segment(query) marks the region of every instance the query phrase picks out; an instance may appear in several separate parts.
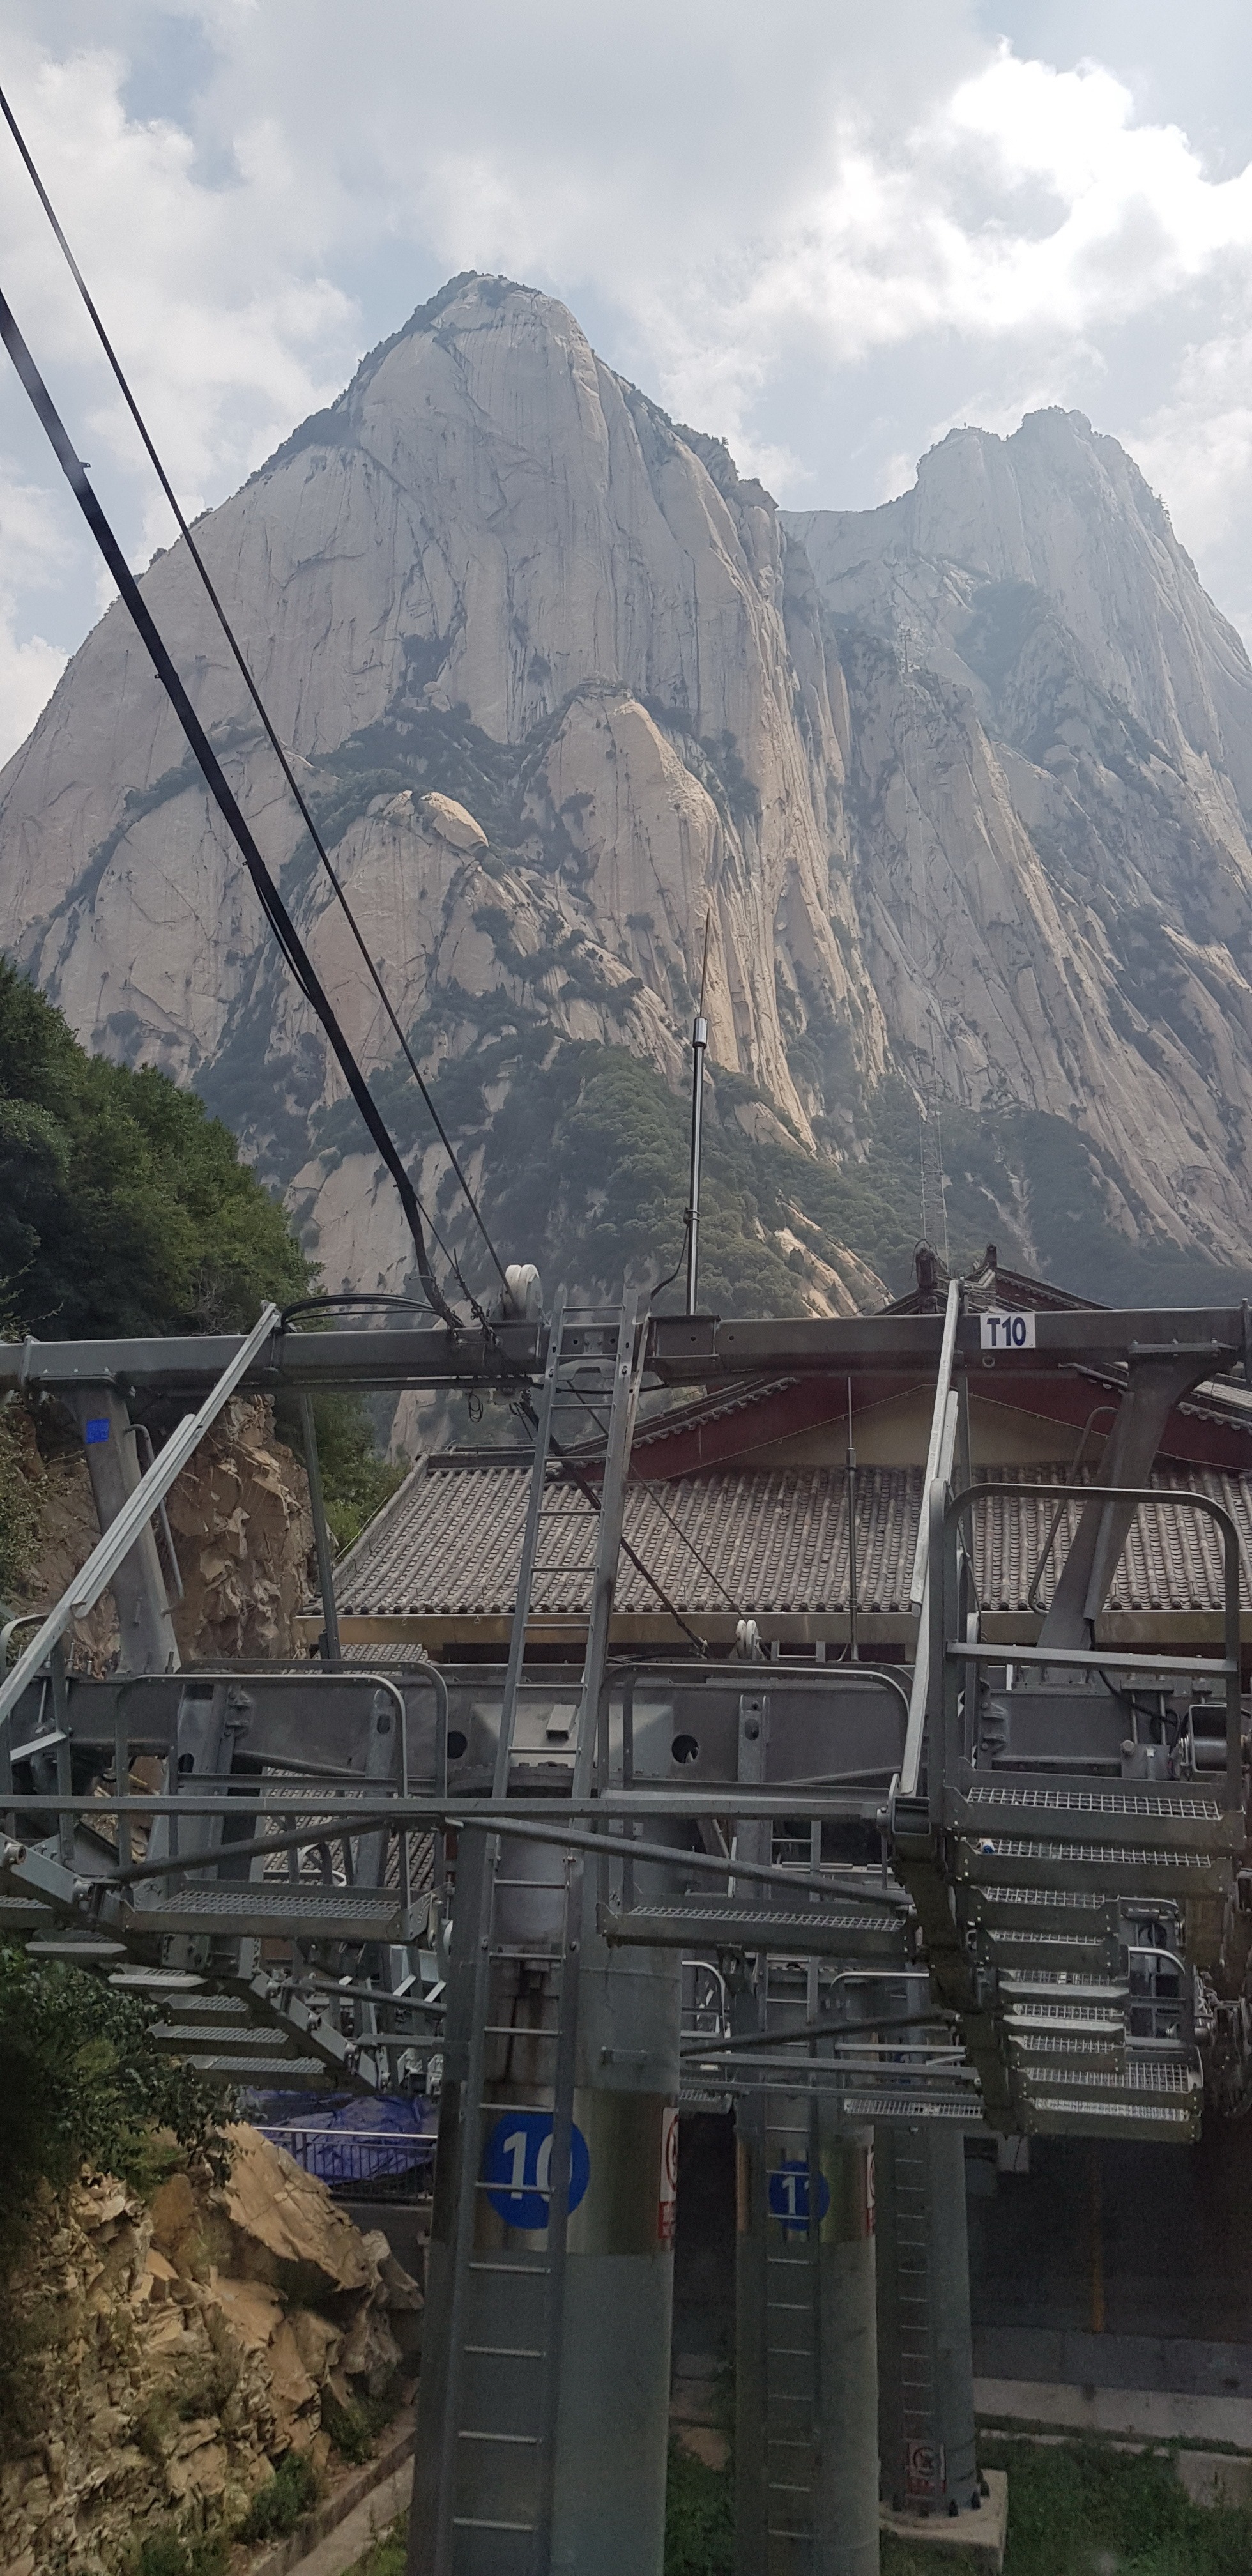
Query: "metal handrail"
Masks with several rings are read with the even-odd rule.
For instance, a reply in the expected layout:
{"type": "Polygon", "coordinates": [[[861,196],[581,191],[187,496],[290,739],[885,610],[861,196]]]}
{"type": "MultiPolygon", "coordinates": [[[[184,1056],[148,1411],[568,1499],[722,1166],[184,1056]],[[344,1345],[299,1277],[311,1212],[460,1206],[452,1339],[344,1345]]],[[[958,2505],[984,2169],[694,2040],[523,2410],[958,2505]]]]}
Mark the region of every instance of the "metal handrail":
{"type": "MultiPolygon", "coordinates": [[[[1240,1578],[1241,1568],[1239,1537],[1232,1515],[1209,1497],[1184,1489],[1073,1485],[1042,1487],[1025,1482],[997,1483],[967,1488],[948,1498],[942,1509],[942,1534],[946,1549],[948,1530],[973,1504],[995,1498],[1030,1499],[1047,1492],[1062,1500],[1113,1502],[1138,1508],[1145,1505],[1191,1508],[1213,1521],[1222,1533],[1224,1560],[1224,1657],[1215,1667],[1212,1659],[1140,1656],[1110,1647],[1005,1649],[1002,1660],[1026,1660],[1045,1667],[1051,1663],[1091,1670],[1132,1670],[1189,1673],[1205,1668],[1219,1672],[1226,1681],[1227,1745],[1224,1804],[1227,1811],[1243,1809],[1241,1698],[1240,1578]]],[[[944,1636],[945,1657],[972,1663],[1000,1657],[1000,1649],[944,1636]]]]}

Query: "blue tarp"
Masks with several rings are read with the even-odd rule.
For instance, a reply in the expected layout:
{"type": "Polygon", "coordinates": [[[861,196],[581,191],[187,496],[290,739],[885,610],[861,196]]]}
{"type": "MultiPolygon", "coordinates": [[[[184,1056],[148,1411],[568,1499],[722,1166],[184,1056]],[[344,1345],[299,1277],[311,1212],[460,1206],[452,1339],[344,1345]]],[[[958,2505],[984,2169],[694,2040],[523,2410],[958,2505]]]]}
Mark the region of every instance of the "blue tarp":
{"type": "Polygon", "coordinates": [[[257,2128],[293,2153],[304,2166],[332,2186],[403,2175],[434,2158],[438,2112],[426,2098],[269,2092],[241,2098],[241,2109],[257,2128]]]}

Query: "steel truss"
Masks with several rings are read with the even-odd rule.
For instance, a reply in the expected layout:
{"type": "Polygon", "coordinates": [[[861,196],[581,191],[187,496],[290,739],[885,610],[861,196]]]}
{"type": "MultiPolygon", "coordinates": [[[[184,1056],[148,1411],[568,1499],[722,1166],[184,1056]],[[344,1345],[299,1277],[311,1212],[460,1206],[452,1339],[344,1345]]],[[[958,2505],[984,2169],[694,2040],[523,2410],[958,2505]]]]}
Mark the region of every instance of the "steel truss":
{"type": "Polygon", "coordinates": [[[857,2160],[881,2128],[894,2270],[881,2316],[892,2489],[932,2504],[971,2502],[954,2282],[923,2270],[962,2128],[1192,2138],[1205,2097],[1239,2108],[1252,2092],[1238,1550],[1233,1525],[1205,1496],[1170,1491],[1169,1507],[1208,1516],[1224,1549],[1226,1634],[1218,1657],[1130,1654],[1091,1642],[1132,1512],[1160,1504],[1145,1480],[1170,1404],[1214,1371],[1248,1367],[1247,1309],[1037,1315],[1033,1349],[994,1355],[1005,1375],[1099,1365],[1124,1381],[1101,1487],[1072,1489],[1081,1511],[1037,1648],[1005,1650],[981,1638],[968,1532],[987,1491],[968,1480],[967,1373],[981,1342],[955,1283],[945,1315],[746,1325],[572,1309],[483,1332],[284,1333],[268,1314],[250,1336],[101,1344],[0,1344],[0,1386],[35,1388],[109,1424],[119,1472],[94,1479],[105,1527],[95,1556],[0,1685],[0,1931],[161,2001],[158,2042],[226,2083],[443,2089],[413,2576],[546,2576],[555,2564],[653,2570],[664,2479],[666,2168],[675,2105],[735,2105],[749,2194],[739,2362],[766,2449],[740,2436],[742,2526],[767,2576],[854,2566],[822,2552],[831,2506],[859,2530],[874,2443],[862,2424],[854,2462],[835,2423],[860,2417],[829,2356],[868,2332],[857,2160]],[[153,1668],[174,1661],[152,1513],[231,1388],[496,1384],[525,1400],[537,1425],[518,1605],[503,1666],[153,1668]],[[642,1387],[793,1370],[913,1371],[933,1366],[936,1389],[914,1584],[919,1636],[913,1668],[610,1659],[611,1618],[635,1410],[642,1387]],[[537,1664],[529,1640],[533,1575],[567,1544],[593,1577],[582,1670],[537,1664]],[[59,1639],[90,1591],[108,1582],[132,1601],[119,1672],[99,1682],[66,1671],[59,1639]],[[633,2422],[629,2511],[596,2429],[608,2261],[628,2360],[612,2355],[633,2422]],[[143,1475],[127,1448],[129,1394],[183,1390],[200,1406],[143,1475]],[[802,2266],[803,2364],[770,2343],[771,2260],[802,2266]],[[584,1428],[589,1400],[605,1414],[604,1455],[570,1481],[561,1426],[584,1428]],[[797,2205],[780,2217],[769,2197],[781,2172],[797,2205]],[[933,2320],[913,2350],[904,2315],[933,2320]]]}

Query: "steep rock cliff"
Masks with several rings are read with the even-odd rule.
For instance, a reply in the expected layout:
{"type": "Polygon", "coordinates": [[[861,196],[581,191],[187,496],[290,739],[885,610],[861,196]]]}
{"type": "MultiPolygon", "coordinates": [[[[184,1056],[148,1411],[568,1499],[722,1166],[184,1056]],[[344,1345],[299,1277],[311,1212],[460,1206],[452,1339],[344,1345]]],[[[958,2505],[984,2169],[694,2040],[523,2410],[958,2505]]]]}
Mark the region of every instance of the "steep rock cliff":
{"type": "MultiPolygon", "coordinates": [[[[707,1009],[716,1061],[769,1097],[804,1144],[825,1101],[792,1077],[787,1052],[815,992],[851,1032],[856,1065],[872,1082],[884,1064],[882,1021],[858,952],[842,829],[842,688],[832,697],[812,580],[795,576],[773,503],[715,441],[684,432],[598,361],[564,307],[503,280],[459,280],[365,362],[342,400],[307,424],[198,533],[402,1018],[434,1068],[507,1019],[563,1040],[615,1041],[677,1076],[708,926],[707,1009]]],[[[323,1047],[282,973],[120,605],[90,636],[0,787],[6,865],[0,931],[93,1042],[153,1059],[202,1087],[301,1196],[330,1276],[394,1274],[404,1254],[389,1211],[336,1184],[347,1132],[318,1130],[340,1096],[323,1047]]],[[[355,1041],[374,1068],[393,1051],[347,930],[305,843],[181,546],[153,563],[144,588],[294,905],[355,1041]]]]}
{"type": "MultiPolygon", "coordinates": [[[[725,1193],[709,1243],[756,1240],[761,1258],[717,1257],[722,1297],[842,1306],[893,1278],[918,1226],[918,1124],[942,1139],[953,1250],[987,1238],[1095,1293],[1201,1292],[1239,1272],[1252,1214],[1252,670],[1130,459],[1076,414],[1034,414],[1013,439],[957,431],[923,461],[914,490],[873,513],[781,513],[717,440],[677,426],[598,360],[563,306],[505,280],[455,279],[198,531],[361,927],[477,1186],[509,1222],[508,1252],[558,1259],[580,1286],[621,1275],[628,1161],[649,1259],[678,1250],[683,1059],[708,927],[712,1185],[725,1193]],[[566,1116],[605,1047],[655,1072],[652,1094],[620,1082],[611,1115],[566,1116]],[[561,1205],[536,1155],[573,1174],[561,1205]]],[[[0,933],[93,1043],[192,1079],[291,1198],[331,1284],[403,1286],[410,1258],[402,1224],[317,1030],[286,976],[119,606],[87,640],[0,786],[0,933]]],[[[417,1178],[455,1249],[471,1246],[427,1119],[179,546],[154,561],[144,585],[417,1178]]]]}
{"type": "MultiPolygon", "coordinates": [[[[1162,507],[1122,449],[1074,413],[1033,414],[1012,439],[962,429],[924,459],[913,491],[873,512],[784,514],[784,526],[810,559],[850,693],[849,801],[858,924],[896,1058],[944,1098],[949,1138],[970,1138],[959,1111],[980,1112],[989,1130],[1016,1106],[1071,1126],[1103,1218],[1127,1241],[1193,1246],[1213,1263],[1237,1265],[1247,1249],[1252,1188],[1252,673],[1240,639],[1207,599],[1162,507]]],[[[975,1148],[967,1178],[992,1180],[987,1154],[975,1148]]]]}

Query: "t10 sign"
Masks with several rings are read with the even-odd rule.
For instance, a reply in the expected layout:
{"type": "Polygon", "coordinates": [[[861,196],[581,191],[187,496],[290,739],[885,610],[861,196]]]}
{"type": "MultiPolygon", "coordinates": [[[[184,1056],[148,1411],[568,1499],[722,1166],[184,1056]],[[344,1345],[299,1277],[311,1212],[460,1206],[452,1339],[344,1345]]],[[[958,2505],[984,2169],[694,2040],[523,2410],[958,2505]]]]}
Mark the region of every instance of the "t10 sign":
{"type": "Polygon", "coordinates": [[[979,1315],[980,1346],[983,1351],[1016,1351],[1036,1348],[1035,1316],[1033,1312],[998,1310],[986,1310],[979,1315]]]}

